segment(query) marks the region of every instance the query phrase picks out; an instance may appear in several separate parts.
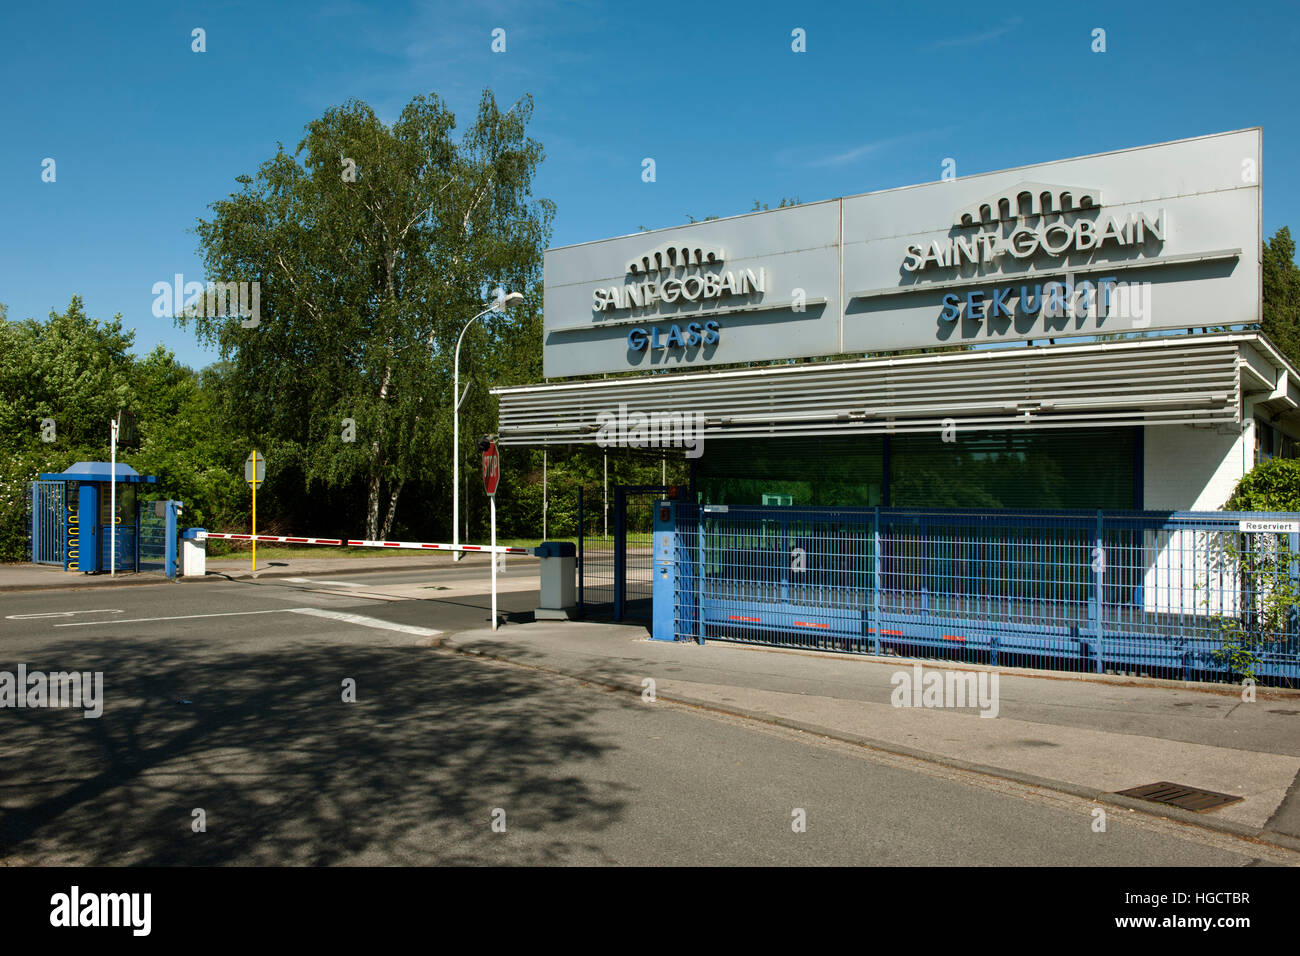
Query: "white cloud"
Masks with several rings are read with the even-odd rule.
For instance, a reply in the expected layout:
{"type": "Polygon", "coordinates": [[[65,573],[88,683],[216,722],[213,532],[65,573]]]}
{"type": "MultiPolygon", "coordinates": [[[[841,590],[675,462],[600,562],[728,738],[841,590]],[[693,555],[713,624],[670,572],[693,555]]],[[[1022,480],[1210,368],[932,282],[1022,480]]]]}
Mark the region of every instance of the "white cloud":
{"type": "Polygon", "coordinates": [[[995,39],[1008,33],[1017,27],[1022,21],[1021,17],[1015,16],[1008,20],[998,27],[978,33],[938,41],[930,45],[928,49],[936,49],[976,45],[995,39]]]}

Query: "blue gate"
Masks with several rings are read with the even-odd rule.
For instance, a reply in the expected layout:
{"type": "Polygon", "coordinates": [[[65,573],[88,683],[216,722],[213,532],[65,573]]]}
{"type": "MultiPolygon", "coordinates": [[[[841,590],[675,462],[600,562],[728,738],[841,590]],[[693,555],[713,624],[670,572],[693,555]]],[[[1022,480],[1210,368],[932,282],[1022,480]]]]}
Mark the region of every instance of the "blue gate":
{"type": "Polygon", "coordinates": [[[31,539],[31,559],[34,563],[64,565],[65,543],[65,486],[63,481],[39,480],[29,483],[29,498],[31,539]]]}
{"type": "Polygon", "coordinates": [[[1300,643],[1296,603],[1300,588],[1300,514],[1154,512],[990,512],[907,509],[827,509],[676,504],[655,532],[672,536],[656,543],[655,596],[672,597],[656,603],[655,638],[685,640],[715,639],[813,649],[982,662],[995,665],[1134,674],[1190,680],[1226,680],[1249,676],[1272,683],[1300,683],[1300,643]]]}
{"type": "Polygon", "coordinates": [[[167,538],[166,502],[161,500],[140,501],[139,509],[136,566],[138,571],[162,571],[166,570],[167,538]]]}
{"type": "Polygon", "coordinates": [[[652,610],[652,538],[654,527],[654,506],[670,490],[664,486],[618,486],[615,490],[614,581],[614,620],[650,619],[652,610]]]}

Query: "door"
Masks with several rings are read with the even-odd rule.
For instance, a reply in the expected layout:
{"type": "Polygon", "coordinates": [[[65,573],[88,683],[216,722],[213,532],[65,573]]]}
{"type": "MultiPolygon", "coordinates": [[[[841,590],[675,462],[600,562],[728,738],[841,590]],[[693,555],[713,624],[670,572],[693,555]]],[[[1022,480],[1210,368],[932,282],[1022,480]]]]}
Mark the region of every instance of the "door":
{"type": "Polygon", "coordinates": [[[615,537],[614,548],[615,620],[631,619],[650,620],[653,612],[653,529],[656,503],[669,495],[669,488],[662,486],[618,486],[615,491],[615,537]]]}
{"type": "Polygon", "coordinates": [[[98,486],[92,483],[81,483],[78,490],[78,570],[87,573],[100,571],[100,555],[99,491],[98,486]]]}

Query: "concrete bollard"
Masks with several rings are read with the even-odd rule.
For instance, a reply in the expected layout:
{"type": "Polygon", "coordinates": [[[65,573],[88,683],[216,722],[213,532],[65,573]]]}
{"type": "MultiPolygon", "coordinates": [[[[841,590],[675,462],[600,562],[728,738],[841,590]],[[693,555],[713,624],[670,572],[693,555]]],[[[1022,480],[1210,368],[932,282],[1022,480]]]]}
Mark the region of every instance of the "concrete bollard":
{"type": "Polygon", "coordinates": [[[181,577],[203,577],[206,573],[206,539],[196,537],[198,533],[206,531],[201,528],[188,528],[182,533],[181,550],[181,577]]]}
{"type": "Polygon", "coordinates": [[[576,608],[576,546],[568,542],[545,542],[531,550],[539,560],[540,594],[540,605],[535,611],[535,620],[568,620],[576,608]]]}

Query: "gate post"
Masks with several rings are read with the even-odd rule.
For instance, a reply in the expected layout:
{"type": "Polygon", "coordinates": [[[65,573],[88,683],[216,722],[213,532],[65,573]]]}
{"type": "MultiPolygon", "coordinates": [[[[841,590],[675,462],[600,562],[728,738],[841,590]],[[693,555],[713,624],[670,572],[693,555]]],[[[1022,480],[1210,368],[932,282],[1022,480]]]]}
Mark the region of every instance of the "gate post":
{"type": "Polygon", "coordinates": [[[677,540],[676,527],[677,503],[661,500],[655,504],[652,538],[652,639],[659,641],[677,641],[677,606],[679,594],[679,571],[676,564],[677,540]]]}
{"type": "MultiPolygon", "coordinates": [[[[165,537],[164,570],[168,579],[175,580],[178,573],[178,549],[177,545],[178,529],[178,518],[183,510],[181,501],[167,500],[165,504],[165,537]]],[[[139,540],[139,525],[137,525],[137,543],[139,540]]]]}
{"type": "Polygon", "coordinates": [[[580,483],[577,492],[577,522],[578,526],[577,541],[577,559],[576,563],[577,577],[577,616],[581,617],[585,615],[583,584],[583,547],[585,535],[583,489],[580,483]]]}
{"type": "Polygon", "coordinates": [[[615,531],[614,554],[614,620],[619,623],[623,619],[624,605],[624,594],[626,571],[626,537],[625,514],[626,495],[623,486],[615,486],[615,531]]]}
{"type": "Polygon", "coordinates": [[[705,564],[707,553],[705,534],[705,508],[703,502],[696,502],[697,524],[697,549],[695,603],[695,619],[696,641],[699,645],[705,644],[704,618],[705,614],[705,587],[707,576],[705,564]]]}
{"type": "Polygon", "coordinates": [[[874,516],[874,533],[873,554],[874,560],[873,583],[873,603],[871,619],[874,636],[874,652],[876,656],[880,656],[882,652],[881,643],[880,594],[882,583],[882,543],[880,531],[880,509],[877,505],[873,508],[874,516]]]}
{"type": "Polygon", "coordinates": [[[43,550],[41,546],[42,523],[40,519],[39,502],[39,487],[36,481],[31,481],[28,486],[30,515],[29,527],[30,537],[29,558],[32,563],[37,563],[39,557],[43,555],[43,550]]]}
{"type": "MultiPolygon", "coordinates": [[[[1294,596],[1300,588],[1300,534],[1292,532],[1287,534],[1287,548],[1289,552],[1287,566],[1288,590],[1294,596]]],[[[1288,606],[1285,628],[1288,639],[1292,642],[1296,641],[1297,635],[1300,630],[1300,610],[1294,602],[1288,606]]]]}
{"type": "Polygon", "coordinates": [[[1104,669],[1103,640],[1104,627],[1103,616],[1103,594],[1106,556],[1103,541],[1103,512],[1098,508],[1096,515],[1095,548],[1092,555],[1092,566],[1094,573],[1094,593],[1093,598],[1095,625],[1096,655],[1096,673],[1102,673],[1104,669]]]}

